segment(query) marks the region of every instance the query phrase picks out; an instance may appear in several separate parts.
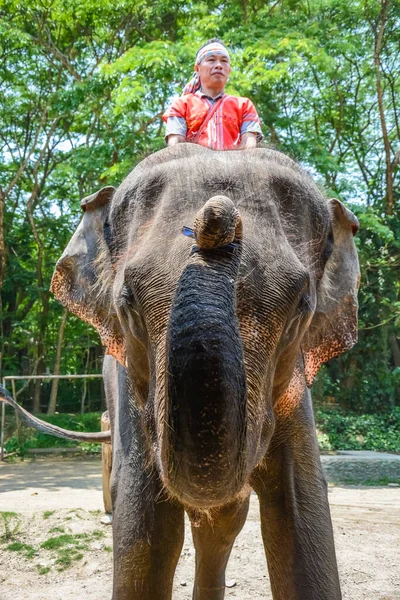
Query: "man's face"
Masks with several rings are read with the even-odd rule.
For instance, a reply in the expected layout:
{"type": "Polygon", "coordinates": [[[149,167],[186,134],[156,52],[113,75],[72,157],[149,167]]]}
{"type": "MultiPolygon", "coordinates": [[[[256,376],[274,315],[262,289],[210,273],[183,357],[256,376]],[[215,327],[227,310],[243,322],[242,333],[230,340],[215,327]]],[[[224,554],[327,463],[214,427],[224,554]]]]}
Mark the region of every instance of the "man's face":
{"type": "Polygon", "coordinates": [[[229,60],[225,55],[215,53],[208,56],[198,65],[195,65],[195,69],[199,75],[202,87],[208,89],[223,89],[228,79],[231,69],[229,60]]]}

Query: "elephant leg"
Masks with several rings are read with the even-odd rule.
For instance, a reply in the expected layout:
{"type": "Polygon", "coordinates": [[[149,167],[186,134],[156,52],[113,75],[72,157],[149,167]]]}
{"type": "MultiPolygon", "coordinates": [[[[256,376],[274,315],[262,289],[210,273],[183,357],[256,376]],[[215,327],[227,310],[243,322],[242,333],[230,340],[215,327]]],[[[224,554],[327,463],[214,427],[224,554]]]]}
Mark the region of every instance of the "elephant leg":
{"type": "Polygon", "coordinates": [[[267,560],[274,600],[341,600],[341,595],[335,553],[326,482],[322,471],[312,412],[310,395],[307,389],[301,406],[289,417],[281,421],[278,419],[274,435],[268,453],[263,462],[254,473],[251,482],[259,497],[260,505],[262,534],[267,560]]]}
{"type": "Polygon", "coordinates": [[[192,523],[192,530],[193,540],[196,552],[196,564],[193,600],[223,600],[225,592],[225,570],[235,539],[245,523],[249,505],[249,494],[248,496],[217,509],[213,509],[210,515],[202,514],[200,524],[192,523]]]}
{"type": "Polygon", "coordinates": [[[156,468],[152,460],[148,441],[143,431],[142,416],[132,399],[132,393],[125,372],[121,367],[118,383],[118,400],[115,404],[115,412],[110,414],[113,419],[113,429],[111,491],[113,512],[113,548],[114,568],[112,600],[171,600],[173,579],[183,543],[184,533],[184,511],[182,505],[168,496],[164,489],[156,468]]]}
{"type": "Polygon", "coordinates": [[[180,504],[168,498],[163,490],[156,473],[147,475],[142,473],[136,478],[132,479],[133,470],[130,464],[128,469],[124,468],[119,474],[117,491],[113,493],[113,535],[114,561],[113,600],[171,600],[173,578],[182,547],[184,536],[184,511],[180,504]]]}

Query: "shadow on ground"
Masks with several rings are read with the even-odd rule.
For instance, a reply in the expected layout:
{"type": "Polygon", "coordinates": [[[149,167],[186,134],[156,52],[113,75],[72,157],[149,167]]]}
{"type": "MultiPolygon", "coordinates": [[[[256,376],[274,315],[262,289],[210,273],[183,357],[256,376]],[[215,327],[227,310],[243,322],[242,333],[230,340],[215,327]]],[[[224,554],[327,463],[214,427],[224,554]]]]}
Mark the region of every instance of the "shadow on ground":
{"type": "Polygon", "coordinates": [[[100,457],[87,458],[83,460],[75,460],[59,458],[52,460],[38,460],[12,464],[0,463],[0,493],[22,490],[33,488],[37,491],[44,490],[61,492],[66,487],[75,490],[91,490],[102,491],[101,461],[100,457]]]}

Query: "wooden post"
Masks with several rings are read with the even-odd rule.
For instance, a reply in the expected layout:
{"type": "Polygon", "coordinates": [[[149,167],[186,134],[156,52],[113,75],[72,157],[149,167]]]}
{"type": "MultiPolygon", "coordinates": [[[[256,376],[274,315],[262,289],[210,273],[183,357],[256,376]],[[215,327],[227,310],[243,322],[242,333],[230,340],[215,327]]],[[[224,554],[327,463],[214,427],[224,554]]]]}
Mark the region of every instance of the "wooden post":
{"type": "MultiPolygon", "coordinates": [[[[21,425],[21,421],[17,411],[15,411],[16,425],[17,436],[18,444],[21,446],[23,442],[22,435],[21,425]]],[[[17,402],[17,396],[16,391],[15,380],[13,379],[11,380],[12,388],[12,395],[15,402],[17,402]]]]}
{"type": "MultiPolygon", "coordinates": [[[[103,497],[104,507],[106,513],[112,513],[112,507],[110,487],[110,480],[112,465],[112,449],[111,444],[103,443],[102,446],[102,475],[103,497]]],[[[101,420],[101,431],[109,430],[111,426],[109,418],[108,411],[103,413],[101,420]]]]}

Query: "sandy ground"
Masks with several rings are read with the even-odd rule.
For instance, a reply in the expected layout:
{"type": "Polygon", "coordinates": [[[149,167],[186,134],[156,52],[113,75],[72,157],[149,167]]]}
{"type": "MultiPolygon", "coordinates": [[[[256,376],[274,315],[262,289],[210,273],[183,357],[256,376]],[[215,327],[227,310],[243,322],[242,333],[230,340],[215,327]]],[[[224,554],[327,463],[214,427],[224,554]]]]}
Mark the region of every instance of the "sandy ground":
{"type": "MultiPolygon", "coordinates": [[[[111,527],[102,525],[101,465],[98,459],[62,460],[38,460],[34,462],[9,465],[0,464],[0,511],[13,511],[17,515],[8,517],[8,525],[13,539],[0,543],[0,600],[110,600],[112,581],[111,527]],[[86,536],[82,555],[63,571],[58,571],[57,552],[39,547],[41,543],[62,532],[86,536]],[[6,548],[15,541],[32,546],[31,557],[27,559],[24,551],[12,551],[6,548]],[[39,569],[49,572],[40,575],[39,569]]],[[[351,487],[329,486],[329,493],[341,581],[344,600],[400,600],[400,487],[351,487]]],[[[227,578],[234,587],[227,588],[225,597],[243,600],[271,600],[271,595],[260,533],[257,498],[253,494],[248,519],[234,546],[227,570],[227,578]]],[[[194,568],[194,554],[188,524],[185,541],[176,574],[173,600],[190,600],[194,568]]],[[[0,522],[0,537],[5,534],[4,522],[0,522]]]]}

